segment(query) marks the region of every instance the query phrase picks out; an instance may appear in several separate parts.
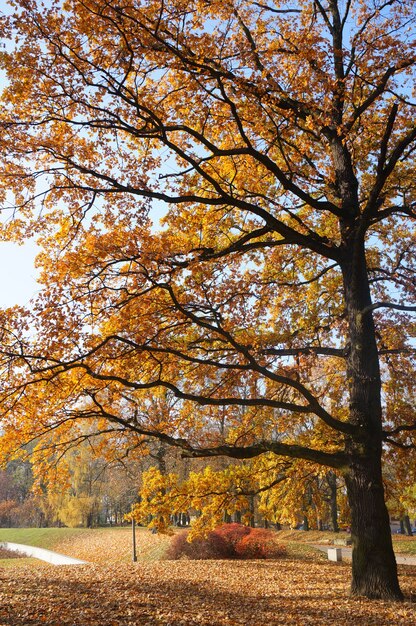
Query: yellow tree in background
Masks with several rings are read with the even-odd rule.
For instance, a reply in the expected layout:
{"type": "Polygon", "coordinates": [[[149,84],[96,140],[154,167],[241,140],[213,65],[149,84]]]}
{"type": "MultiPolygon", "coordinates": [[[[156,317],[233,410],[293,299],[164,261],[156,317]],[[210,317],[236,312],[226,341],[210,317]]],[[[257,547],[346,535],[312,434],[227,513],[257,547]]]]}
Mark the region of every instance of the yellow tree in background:
{"type": "Polygon", "coordinates": [[[344,475],[351,510],[353,547],[352,594],[401,600],[382,479],[382,451],[392,446],[410,459],[415,443],[414,402],[404,400],[409,389],[391,388],[405,362],[407,380],[413,380],[415,288],[414,233],[415,203],[414,156],[416,143],[414,77],[415,1],[274,0],[259,2],[248,0],[53,1],[46,7],[34,0],[16,0],[1,27],[8,41],[1,60],[9,81],[1,101],[3,206],[13,208],[3,226],[4,238],[36,236],[44,249],[38,260],[44,289],[30,311],[8,310],[2,316],[2,419],[4,453],[33,438],[43,438],[52,451],[75,437],[77,421],[99,419],[100,428],[129,450],[151,437],[180,448],[188,457],[228,457],[247,460],[268,455],[300,459],[344,475]],[[164,415],[151,410],[160,389],[173,399],[164,415]],[[160,230],[151,225],[163,205],[164,219],[160,230]],[[394,391],[396,407],[407,401],[406,410],[391,411],[390,396],[394,391]]]}

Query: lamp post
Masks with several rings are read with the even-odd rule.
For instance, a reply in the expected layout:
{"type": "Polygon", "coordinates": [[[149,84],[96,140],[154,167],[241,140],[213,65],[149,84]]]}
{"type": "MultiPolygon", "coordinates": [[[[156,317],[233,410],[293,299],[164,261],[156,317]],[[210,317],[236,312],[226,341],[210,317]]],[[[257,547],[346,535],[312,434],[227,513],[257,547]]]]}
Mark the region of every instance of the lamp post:
{"type": "Polygon", "coordinates": [[[137,562],[136,543],[136,536],[135,525],[135,521],[133,518],[132,523],[132,558],[133,562],[137,562]]]}

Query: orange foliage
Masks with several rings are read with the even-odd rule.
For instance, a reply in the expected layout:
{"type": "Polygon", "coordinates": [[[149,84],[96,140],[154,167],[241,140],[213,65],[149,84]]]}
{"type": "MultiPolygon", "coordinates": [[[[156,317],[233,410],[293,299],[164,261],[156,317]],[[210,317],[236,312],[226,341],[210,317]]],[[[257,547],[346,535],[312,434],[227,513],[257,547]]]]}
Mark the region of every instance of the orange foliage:
{"type": "MultiPolygon", "coordinates": [[[[2,456],[6,458],[32,441],[39,475],[45,476],[63,453],[85,437],[84,423],[92,424],[88,436],[108,458],[149,455],[149,437],[179,448],[187,457],[221,456],[249,460],[247,474],[231,497],[239,502],[274,486],[281,476],[250,460],[267,455],[299,460],[343,475],[352,507],[353,538],[358,556],[352,593],[400,598],[382,486],[381,456],[387,447],[414,456],[416,428],[411,384],[414,378],[415,255],[415,177],[414,70],[415,2],[311,1],[263,3],[246,0],[117,2],[68,0],[56,3],[15,0],[0,26],[7,43],[0,60],[7,82],[0,105],[1,140],[0,193],[5,210],[12,206],[13,216],[2,224],[2,237],[19,241],[34,236],[42,248],[38,260],[43,288],[29,310],[14,308],[1,313],[1,356],[2,456]]],[[[67,470],[55,476],[56,484],[67,484],[67,470]]]]}

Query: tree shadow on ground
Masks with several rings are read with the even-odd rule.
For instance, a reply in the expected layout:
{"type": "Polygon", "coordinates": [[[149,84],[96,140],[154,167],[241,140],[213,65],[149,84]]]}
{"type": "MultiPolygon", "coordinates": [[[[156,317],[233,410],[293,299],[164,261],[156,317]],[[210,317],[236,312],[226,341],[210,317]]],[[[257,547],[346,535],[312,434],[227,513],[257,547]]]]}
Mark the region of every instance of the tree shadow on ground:
{"type": "MultiPolygon", "coordinates": [[[[141,565],[106,568],[89,566],[50,568],[38,570],[0,572],[1,585],[0,626],[9,626],[157,626],[269,626],[314,624],[344,626],[389,626],[393,624],[416,624],[413,605],[347,598],[345,569],[325,568],[324,577],[319,582],[315,572],[302,571],[284,561],[278,565],[258,563],[250,570],[246,562],[222,563],[195,566],[195,562],[183,561],[160,567],[142,569],[141,565]],[[282,580],[279,584],[279,567],[282,580]],[[195,569],[190,576],[190,567],[195,569]],[[332,569],[333,586],[330,577],[332,569]]],[[[416,576],[416,568],[409,568],[405,576],[412,579],[416,576]]]]}

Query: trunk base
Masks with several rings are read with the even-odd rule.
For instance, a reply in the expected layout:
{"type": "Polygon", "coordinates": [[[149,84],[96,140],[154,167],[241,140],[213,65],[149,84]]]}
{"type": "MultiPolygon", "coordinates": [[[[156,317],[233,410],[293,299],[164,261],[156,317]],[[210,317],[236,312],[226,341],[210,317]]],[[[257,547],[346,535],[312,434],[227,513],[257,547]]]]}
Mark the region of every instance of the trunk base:
{"type": "Polygon", "coordinates": [[[353,544],[352,579],[350,592],[351,596],[364,596],[370,599],[379,599],[386,600],[403,601],[404,598],[399,585],[397,574],[397,567],[394,553],[392,549],[391,536],[387,536],[383,546],[381,543],[375,543],[371,546],[367,536],[365,541],[352,535],[353,544]]]}
{"type": "Polygon", "coordinates": [[[376,599],[400,601],[404,599],[398,582],[397,567],[392,542],[389,518],[385,503],[380,463],[370,462],[354,465],[346,477],[347,491],[351,509],[352,525],[352,542],[353,546],[352,561],[352,580],[350,592],[352,596],[364,596],[371,599],[376,599]]]}
{"type": "Polygon", "coordinates": [[[394,574],[392,576],[384,575],[381,579],[380,572],[373,572],[373,575],[367,571],[365,575],[365,579],[357,580],[357,576],[354,577],[351,584],[350,595],[353,597],[365,597],[371,599],[378,599],[390,601],[403,601],[404,597],[401,591],[394,574]]]}

